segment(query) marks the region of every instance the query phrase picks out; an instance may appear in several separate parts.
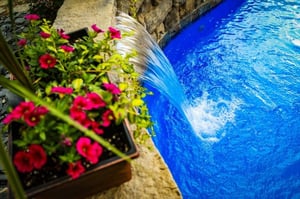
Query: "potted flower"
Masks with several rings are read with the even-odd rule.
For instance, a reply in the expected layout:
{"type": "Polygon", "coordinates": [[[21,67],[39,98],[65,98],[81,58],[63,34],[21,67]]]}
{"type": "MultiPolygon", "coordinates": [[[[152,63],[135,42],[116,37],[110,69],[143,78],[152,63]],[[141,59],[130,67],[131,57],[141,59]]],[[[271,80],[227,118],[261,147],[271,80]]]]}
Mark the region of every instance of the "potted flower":
{"type": "Polygon", "coordinates": [[[84,197],[88,194],[92,194],[127,181],[131,178],[130,169],[128,158],[136,157],[138,153],[131,137],[130,124],[135,126],[135,135],[141,134],[141,129],[149,127],[151,123],[147,108],[143,100],[147,93],[145,89],[139,83],[138,76],[129,60],[134,54],[122,55],[115,50],[115,41],[122,38],[120,31],[112,27],[105,31],[93,24],[90,31],[81,30],[67,35],[62,29],[57,30],[50,26],[48,20],[41,20],[39,16],[34,14],[29,14],[24,17],[30,22],[27,31],[19,36],[18,44],[21,49],[17,52],[18,60],[12,59],[6,66],[16,80],[10,81],[0,77],[0,83],[25,99],[15,106],[2,122],[9,126],[12,144],[11,148],[12,160],[22,184],[28,196],[39,198],[61,198],[84,197]],[[18,66],[22,63],[23,68],[18,66]],[[92,176],[96,176],[95,181],[92,176]]]}

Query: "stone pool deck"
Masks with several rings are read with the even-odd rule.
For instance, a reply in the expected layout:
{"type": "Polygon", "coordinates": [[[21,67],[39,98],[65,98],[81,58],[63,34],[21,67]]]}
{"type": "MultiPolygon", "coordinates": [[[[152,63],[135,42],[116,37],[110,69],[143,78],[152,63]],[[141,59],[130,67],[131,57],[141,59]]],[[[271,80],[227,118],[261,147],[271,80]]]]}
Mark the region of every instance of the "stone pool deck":
{"type": "MultiPolygon", "coordinates": [[[[132,165],[132,177],[131,181],[127,182],[120,186],[108,190],[91,197],[89,199],[175,199],[182,198],[181,194],[167,166],[158,152],[150,139],[145,143],[147,144],[139,145],[140,157],[135,160],[132,165]]],[[[63,28],[67,33],[85,27],[89,27],[93,24],[97,24],[100,28],[105,29],[115,24],[115,19],[116,9],[114,0],[90,0],[86,1],[80,0],[65,0],[61,8],[59,9],[57,17],[53,25],[58,28],[63,28]]]]}

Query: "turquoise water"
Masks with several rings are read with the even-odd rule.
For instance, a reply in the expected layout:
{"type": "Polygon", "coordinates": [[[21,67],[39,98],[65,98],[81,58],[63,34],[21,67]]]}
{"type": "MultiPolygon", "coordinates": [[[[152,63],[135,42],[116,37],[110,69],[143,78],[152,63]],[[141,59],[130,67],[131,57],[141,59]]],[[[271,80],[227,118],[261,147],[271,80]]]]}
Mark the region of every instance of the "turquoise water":
{"type": "MultiPolygon", "coordinates": [[[[300,1],[292,0],[225,0],[218,7],[187,27],[164,48],[164,52],[169,59],[184,93],[184,98],[188,99],[188,105],[183,106],[186,120],[178,107],[181,102],[171,103],[169,99],[148,84],[149,89],[153,91],[154,95],[146,98],[155,126],[156,135],[153,139],[169,167],[181,191],[184,198],[300,198],[300,1]]],[[[176,92],[182,90],[171,85],[169,89],[176,92]]]]}

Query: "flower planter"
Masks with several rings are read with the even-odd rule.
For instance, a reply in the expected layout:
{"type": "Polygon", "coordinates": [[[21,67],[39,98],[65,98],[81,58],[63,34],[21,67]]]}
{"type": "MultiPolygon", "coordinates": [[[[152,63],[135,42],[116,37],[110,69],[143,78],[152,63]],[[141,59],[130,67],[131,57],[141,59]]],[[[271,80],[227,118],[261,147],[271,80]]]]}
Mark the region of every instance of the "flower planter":
{"type": "MultiPolygon", "coordinates": [[[[77,198],[75,199],[85,198],[89,196],[119,185],[131,179],[131,165],[126,161],[106,150],[104,157],[99,162],[97,165],[93,166],[78,178],[74,180],[68,176],[60,177],[44,184],[38,185],[25,190],[28,198],[43,199],[61,199],[67,199],[77,198]]],[[[117,133],[105,138],[109,140],[113,138],[114,142],[121,142],[123,143],[120,150],[131,158],[136,158],[139,154],[133,140],[129,125],[126,120],[124,123],[110,130],[117,132],[117,133]]],[[[11,154],[13,154],[13,149],[12,145],[13,135],[18,131],[19,125],[14,124],[10,126],[9,137],[9,149],[11,154]]],[[[22,175],[20,175],[21,179],[22,175]]]]}
{"type": "MultiPolygon", "coordinates": [[[[121,38],[120,32],[110,26],[107,31],[103,31],[94,24],[91,32],[83,29],[67,34],[61,29],[53,29],[45,22],[38,26],[38,15],[30,14],[25,18],[31,21],[30,32],[24,34],[18,43],[22,49],[22,54],[27,65],[28,73],[33,80],[32,87],[38,99],[16,87],[20,96],[27,100],[20,103],[4,118],[4,124],[9,125],[9,150],[15,167],[28,198],[69,198],[84,198],[112,187],[117,186],[131,179],[131,164],[90,138],[97,140],[97,135],[113,146],[131,159],[138,156],[138,152],[133,140],[128,120],[132,122],[137,129],[146,128],[151,124],[146,107],[142,99],[146,94],[144,88],[140,86],[132,65],[127,61],[132,55],[124,57],[114,50],[115,40],[121,38]],[[111,72],[119,82],[115,83],[108,77],[111,72]],[[95,42],[98,33],[104,38],[98,42],[95,42]],[[74,128],[77,122],[87,129],[74,128]],[[35,38],[31,36],[37,34],[35,38]]],[[[22,75],[17,73],[13,75],[17,80],[22,79],[22,75]]],[[[2,80],[8,88],[15,87],[7,82],[2,80]]],[[[13,197],[11,190],[8,195],[13,197]]]]}

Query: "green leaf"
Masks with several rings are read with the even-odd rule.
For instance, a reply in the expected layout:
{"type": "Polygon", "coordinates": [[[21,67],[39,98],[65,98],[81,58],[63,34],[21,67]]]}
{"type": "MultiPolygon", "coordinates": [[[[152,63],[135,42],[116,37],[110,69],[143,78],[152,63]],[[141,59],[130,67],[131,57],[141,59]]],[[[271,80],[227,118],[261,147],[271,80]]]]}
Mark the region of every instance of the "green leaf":
{"type": "Polygon", "coordinates": [[[39,136],[42,141],[45,141],[46,140],[46,136],[45,132],[40,132],[39,136]]]}
{"type": "Polygon", "coordinates": [[[57,53],[57,51],[55,47],[51,46],[47,46],[47,49],[55,53],[57,53]]]}
{"type": "Polygon", "coordinates": [[[79,78],[76,79],[72,81],[72,85],[75,90],[80,90],[83,84],[83,80],[79,78]]]}

